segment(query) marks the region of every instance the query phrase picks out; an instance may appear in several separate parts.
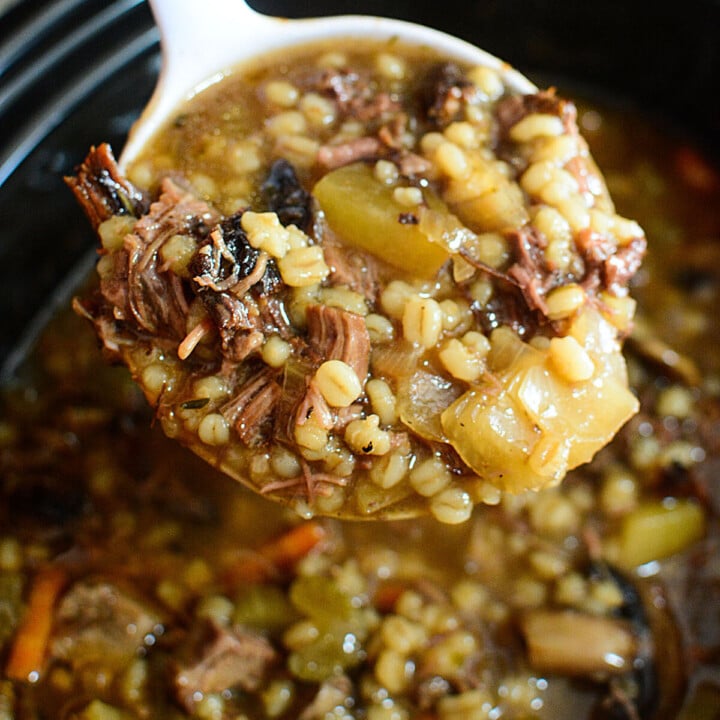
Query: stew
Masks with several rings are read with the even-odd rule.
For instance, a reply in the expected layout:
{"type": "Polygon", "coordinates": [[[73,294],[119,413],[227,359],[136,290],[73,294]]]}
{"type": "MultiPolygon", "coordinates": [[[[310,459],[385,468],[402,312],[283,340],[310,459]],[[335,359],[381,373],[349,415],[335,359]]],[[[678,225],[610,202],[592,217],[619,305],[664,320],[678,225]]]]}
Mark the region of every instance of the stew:
{"type": "Polygon", "coordinates": [[[501,494],[556,485],[570,469],[589,460],[638,409],[619,348],[635,309],[626,286],[639,267],[647,243],[639,225],[618,215],[577,127],[575,106],[549,90],[526,96],[509,94],[493,69],[461,67],[390,43],[342,54],[321,47],[234,74],[192,99],[122,177],[106,145],[92,151],[70,183],[101,237],[100,290],[77,308],[92,319],[108,351],[129,363],[167,433],[262,494],[291,504],[299,513],[378,518],[427,512],[447,524],[467,521],[474,503],[497,502],[501,494]]]}
{"type": "MultiPolygon", "coordinates": [[[[711,717],[720,703],[720,646],[718,549],[720,401],[717,298],[720,179],[699,154],[636,115],[584,106],[577,116],[621,211],[644,223],[652,251],[632,285],[639,306],[633,333],[626,344],[630,380],[641,410],[593,461],[574,470],[555,488],[486,498],[464,523],[449,527],[430,518],[374,523],[302,518],[232,482],[162,433],[126,368],[107,365],[87,324],[69,311],[52,320],[14,385],[3,390],[0,423],[0,717],[111,720],[130,718],[339,718],[457,720],[461,718],[648,719],[711,717]]],[[[266,458],[276,471],[290,461],[277,450],[266,458]]]]}

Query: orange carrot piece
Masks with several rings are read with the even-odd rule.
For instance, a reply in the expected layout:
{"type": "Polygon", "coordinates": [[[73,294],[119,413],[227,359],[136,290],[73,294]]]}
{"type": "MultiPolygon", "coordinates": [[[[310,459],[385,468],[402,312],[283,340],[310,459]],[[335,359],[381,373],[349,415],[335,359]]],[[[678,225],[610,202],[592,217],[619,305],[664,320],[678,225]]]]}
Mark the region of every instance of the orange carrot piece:
{"type": "Polygon", "coordinates": [[[288,570],[294,567],[296,563],[304,557],[321,541],[326,537],[327,533],[322,525],[314,521],[308,521],[294,527],[265,545],[260,550],[260,554],[281,570],[288,570]]]}
{"type": "Polygon", "coordinates": [[[243,553],[229,565],[224,574],[225,583],[233,588],[250,584],[258,584],[266,582],[277,574],[275,567],[258,553],[249,551],[243,553]]]}
{"type": "Polygon", "coordinates": [[[47,567],[38,573],[31,588],[25,613],[15,635],[6,667],[6,674],[9,678],[23,681],[36,679],[42,671],[52,627],[53,611],[59,596],[66,584],[68,578],[66,572],[58,567],[47,567]]]}
{"type": "Polygon", "coordinates": [[[407,588],[407,584],[400,582],[394,582],[390,581],[382,584],[377,588],[373,598],[373,606],[381,613],[385,614],[393,612],[398,599],[407,588]]]}
{"type": "Polygon", "coordinates": [[[246,584],[256,584],[266,582],[282,573],[287,573],[320,542],[326,537],[327,533],[321,524],[315,521],[308,521],[292,528],[281,535],[268,541],[255,552],[245,554],[230,566],[225,573],[225,582],[231,589],[246,584]]]}

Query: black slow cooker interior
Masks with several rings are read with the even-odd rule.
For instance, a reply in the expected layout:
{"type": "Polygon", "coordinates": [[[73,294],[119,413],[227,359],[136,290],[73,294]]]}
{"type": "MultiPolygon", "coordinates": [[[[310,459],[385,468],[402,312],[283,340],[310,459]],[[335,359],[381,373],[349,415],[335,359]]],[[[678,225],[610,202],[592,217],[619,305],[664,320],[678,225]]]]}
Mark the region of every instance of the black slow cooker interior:
{"type": "MultiPolygon", "coordinates": [[[[17,349],[40,314],[51,306],[53,296],[67,298],[67,279],[91,246],[90,232],[60,178],[82,158],[89,145],[107,140],[120,149],[129,127],[151,93],[159,66],[158,36],[148,6],[139,0],[59,0],[46,2],[18,0],[0,18],[0,224],[0,298],[3,320],[0,341],[0,364],[8,375],[19,355],[17,349]]],[[[446,0],[441,3],[307,0],[303,3],[257,0],[252,3],[259,11],[291,17],[342,13],[384,14],[424,23],[463,37],[504,58],[541,83],[593,92],[634,112],[637,107],[666,119],[712,154],[718,155],[717,129],[720,125],[720,95],[716,89],[720,66],[720,4],[715,0],[689,0],[681,5],[646,1],[589,3],[555,0],[446,0]]]]}

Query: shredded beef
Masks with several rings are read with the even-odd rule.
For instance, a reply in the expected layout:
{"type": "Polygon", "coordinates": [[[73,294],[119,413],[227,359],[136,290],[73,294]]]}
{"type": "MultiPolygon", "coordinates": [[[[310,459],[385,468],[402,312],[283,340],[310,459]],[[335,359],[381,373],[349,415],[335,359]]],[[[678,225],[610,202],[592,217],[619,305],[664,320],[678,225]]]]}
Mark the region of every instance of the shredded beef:
{"type": "Polygon", "coordinates": [[[627,244],[619,248],[616,253],[606,260],[603,266],[604,280],[606,286],[612,293],[619,294],[626,292],[627,284],[639,269],[647,249],[647,242],[645,237],[632,238],[627,244]]]}
{"type": "Polygon", "coordinates": [[[197,291],[219,335],[223,352],[227,358],[235,362],[241,361],[260,347],[269,328],[266,323],[267,313],[263,313],[272,296],[281,286],[281,279],[274,261],[250,245],[241,225],[241,212],[224,220],[209,236],[195,254],[189,268],[197,291]]]}
{"type": "Polygon", "coordinates": [[[578,130],[576,122],[577,112],[575,105],[570,101],[557,97],[553,88],[532,94],[508,96],[499,101],[496,107],[496,113],[501,138],[506,138],[511,128],[526,116],[536,113],[554,115],[562,119],[566,132],[577,136],[578,130]]]}
{"type": "Polygon", "coordinates": [[[552,284],[553,278],[551,273],[545,265],[543,251],[547,245],[543,235],[530,226],[526,226],[506,234],[513,250],[515,261],[508,270],[508,276],[516,281],[529,309],[533,311],[538,311],[543,315],[547,315],[547,306],[544,296],[552,284]]]}
{"type": "Polygon", "coordinates": [[[293,425],[302,425],[312,419],[313,423],[328,431],[336,425],[337,415],[332,409],[314,382],[310,382],[304,395],[294,414],[293,425]]]}
{"type": "Polygon", "coordinates": [[[109,144],[102,144],[97,148],[92,148],[74,176],[65,178],[65,182],[71,189],[90,221],[94,229],[103,221],[114,215],[127,214],[138,217],[146,211],[149,202],[144,194],[121,174],[109,144]]]}
{"type": "Polygon", "coordinates": [[[177,275],[162,268],[158,254],[165,243],[175,234],[190,234],[202,238],[214,221],[215,215],[208,205],[181,189],[167,178],[163,183],[160,197],[136,223],[132,234],[126,237],[123,249],[115,253],[116,272],[107,285],[101,282],[101,292],[114,304],[114,314],[117,319],[132,320],[139,329],[152,335],[178,340],[185,336],[188,301],[183,284],[177,275]],[[126,297],[117,296],[119,282],[123,284],[126,297]]]}
{"type": "Polygon", "coordinates": [[[205,295],[203,299],[207,310],[222,339],[222,343],[225,350],[229,349],[236,334],[240,332],[252,330],[253,325],[249,318],[247,305],[240,299],[228,293],[218,293],[212,292],[205,295]]]}
{"type": "Polygon", "coordinates": [[[293,167],[287,160],[279,159],[274,162],[267,178],[261,188],[263,199],[269,210],[276,213],[282,225],[287,226],[293,224],[304,231],[308,230],[312,221],[311,196],[301,185],[293,167]]]}
{"type": "Polygon", "coordinates": [[[323,362],[334,359],[343,361],[351,366],[364,386],[369,367],[370,341],[364,318],[359,315],[326,305],[311,305],[306,309],[307,331],[307,344],[292,363],[286,365],[282,397],[277,407],[275,432],[277,437],[285,441],[291,441],[294,436],[295,427],[306,423],[312,418],[313,423],[328,430],[336,426],[339,414],[331,408],[312,380],[317,369],[323,362]]]}
{"type": "Polygon", "coordinates": [[[266,673],[279,656],[267,639],[244,628],[229,629],[210,621],[190,641],[191,660],[177,668],[174,675],[174,682],[177,699],[188,712],[192,713],[196,704],[197,694],[220,693],[237,687],[250,693],[260,687],[266,673]]]}
{"type": "Polygon", "coordinates": [[[317,155],[317,162],[326,169],[335,169],[359,161],[377,160],[385,155],[386,148],[380,139],[374,136],[363,136],[343,143],[322,145],[319,149],[317,155]]]}
{"type": "Polygon", "coordinates": [[[267,440],[272,427],[274,412],[282,394],[282,389],[277,381],[278,371],[267,366],[256,370],[235,392],[233,399],[219,410],[233,426],[242,442],[251,447],[259,445],[267,440]]]}
{"type": "MultiPolygon", "coordinates": [[[[315,369],[323,362],[330,360],[341,360],[353,368],[364,387],[369,367],[370,349],[370,339],[364,319],[359,315],[336,308],[323,305],[311,305],[306,310],[308,347],[316,360],[313,364],[315,369]]],[[[295,425],[302,425],[312,418],[314,423],[327,430],[332,428],[338,423],[338,415],[329,405],[314,383],[310,381],[292,417],[295,425]]]]}
{"type": "Polygon", "coordinates": [[[307,309],[307,321],[308,343],[311,349],[324,361],[333,359],[342,360],[353,368],[363,386],[368,372],[370,353],[370,340],[364,318],[359,315],[326,305],[310,305],[307,309]]]}
{"type": "Polygon", "coordinates": [[[593,231],[588,228],[581,231],[576,235],[575,240],[576,246],[581,254],[586,264],[590,269],[601,266],[612,254],[615,248],[614,243],[608,238],[600,233],[593,231]]]}
{"type": "Polygon", "coordinates": [[[627,285],[631,279],[638,271],[647,249],[647,240],[643,237],[631,238],[629,242],[619,247],[612,241],[602,234],[585,228],[576,235],[576,245],[586,265],[585,284],[591,286],[600,284],[614,294],[621,295],[627,292],[627,285]]]}
{"type": "Polygon", "coordinates": [[[257,270],[261,252],[251,246],[242,227],[242,211],[223,220],[196,253],[190,265],[189,269],[201,293],[206,286],[217,292],[229,291],[240,298],[251,289],[257,294],[264,295],[271,294],[279,288],[281,279],[274,261],[267,261],[256,279],[252,274],[257,270]],[[248,277],[251,282],[243,283],[248,277]]]}
{"type": "Polygon", "coordinates": [[[411,178],[415,176],[422,176],[430,172],[432,168],[432,163],[428,160],[417,154],[412,152],[405,151],[393,158],[397,165],[401,175],[411,178]]]}
{"type": "Polygon", "coordinates": [[[386,92],[377,92],[368,78],[363,74],[351,71],[326,71],[313,83],[316,90],[328,96],[334,100],[341,115],[359,120],[366,123],[381,119],[382,117],[397,113],[401,108],[400,103],[386,92]]]}
{"type": "Polygon", "coordinates": [[[372,303],[377,299],[379,285],[377,265],[371,257],[360,254],[347,247],[329,241],[324,244],[324,257],[330,271],[329,279],[333,286],[345,285],[355,292],[360,293],[372,303]]]}
{"type": "Polygon", "coordinates": [[[454,63],[449,62],[439,64],[433,67],[426,77],[422,95],[423,104],[428,121],[436,127],[442,128],[461,118],[465,105],[477,92],[475,85],[467,79],[459,66],[454,63]]]}

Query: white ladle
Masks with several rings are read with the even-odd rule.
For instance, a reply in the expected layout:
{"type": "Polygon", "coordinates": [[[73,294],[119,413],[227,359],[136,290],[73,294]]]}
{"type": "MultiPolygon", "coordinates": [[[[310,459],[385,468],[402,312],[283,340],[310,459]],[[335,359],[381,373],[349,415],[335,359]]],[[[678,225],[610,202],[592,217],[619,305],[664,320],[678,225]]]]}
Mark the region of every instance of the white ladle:
{"type": "Polygon", "coordinates": [[[242,0],[149,0],[160,31],[163,56],[162,72],[152,98],[132,130],[120,159],[121,168],[126,168],[145,144],[177,107],[199,90],[222,78],[231,69],[264,53],[314,41],[344,38],[370,38],[378,40],[394,38],[407,43],[434,48],[446,57],[492,68],[499,72],[510,89],[519,93],[531,93],[538,90],[532,83],[506,63],[467,42],[434,29],[403,21],[378,17],[352,15],[293,20],[262,15],[253,10],[242,0]]]}
{"type": "MultiPolygon", "coordinates": [[[[347,42],[360,38],[378,41],[396,39],[405,44],[432,48],[442,56],[470,64],[487,66],[497,71],[509,89],[517,93],[534,93],[535,86],[505,63],[471,44],[433,29],[402,21],[368,16],[339,16],[313,19],[289,20],[261,15],[249,8],[243,0],[149,0],[161,33],[163,56],[162,72],[152,98],[132,130],[120,160],[121,169],[128,168],[149,140],[183,103],[200,90],[217,81],[233,69],[264,54],[290,47],[320,41],[335,40],[347,42]]],[[[188,442],[194,451],[227,474],[257,491],[255,487],[226,462],[218,462],[211,449],[199,442],[188,442]]],[[[419,511],[402,504],[375,513],[372,517],[395,518],[414,516],[419,511]]],[[[334,515],[356,519],[363,516],[345,506],[334,515]]],[[[133,359],[126,360],[135,373],[133,359]]]]}

